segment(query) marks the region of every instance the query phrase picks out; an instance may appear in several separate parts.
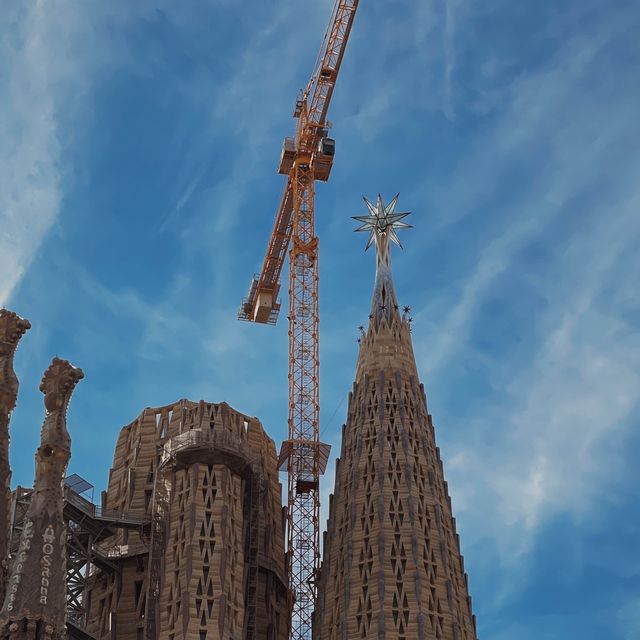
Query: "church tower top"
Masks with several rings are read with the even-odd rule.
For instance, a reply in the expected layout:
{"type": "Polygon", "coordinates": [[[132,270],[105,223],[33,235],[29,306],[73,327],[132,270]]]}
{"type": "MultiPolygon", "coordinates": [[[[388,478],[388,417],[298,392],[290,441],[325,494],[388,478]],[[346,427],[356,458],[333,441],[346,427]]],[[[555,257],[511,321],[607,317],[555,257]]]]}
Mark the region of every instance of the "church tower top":
{"type": "Polygon", "coordinates": [[[413,226],[403,221],[411,212],[396,212],[399,193],[385,206],[380,193],[375,204],[363,197],[368,210],[368,215],[352,217],[362,224],[354,231],[359,232],[366,231],[370,233],[365,250],[374,244],[376,251],[376,271],[368,327],[366,331],[361,326],[360,349],[357,366],[356,381],[360,380],[362,376],[388,366],[396,368],[399,364],[415,375],[416,367],[411,341],[410,328],[409,307],[404,307],[401,315],[394,287],[391,265],[391,242],[403,248],[396,231],[413,226]]]}

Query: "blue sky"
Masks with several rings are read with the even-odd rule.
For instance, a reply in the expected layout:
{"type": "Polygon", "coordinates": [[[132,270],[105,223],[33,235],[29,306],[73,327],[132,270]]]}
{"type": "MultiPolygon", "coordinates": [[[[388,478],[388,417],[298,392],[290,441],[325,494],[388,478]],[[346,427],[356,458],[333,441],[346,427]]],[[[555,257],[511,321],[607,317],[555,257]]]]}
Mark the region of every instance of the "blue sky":
{"type": "MultiPolygon", "coordinates": [[[[640,385],[640,181],[640,10],[631,1],[396,0],[392,3],[362,0],[330,115],[338,151],[331,181],[316,190],[321,253],[321,355],[322,437],[337,449],[356,357],[357,326],[367,320],[374,265],[349,217],[364,213],[361,196],[401,194],[400,209],[414,212],[394,269],[399,301],[413,308],[415,351],[433,414],[465,553],[480,638],[496,640],[632,640],[640,637],[639,393],[640,385]]],[[[5,0],[0,44],[0,302],[33,322],[15,358],[22,389],[12,423],[13,484],[30,484],[42,415],[39,379],[53,354],[68,359],[85,370],[68,415],[74,451],[70,469],[104,489],[117,432],[144,408],[183,398],[223,401],[260,419],[277,442],[286,434],[286,322],[274,328],[238,323],[236,309],[262,259],[283,184],[275,172],[282,138],[292,132],[291,110],[298,89],[306,83],[333,2],[197,1],[28,2],[5,0]]]]}

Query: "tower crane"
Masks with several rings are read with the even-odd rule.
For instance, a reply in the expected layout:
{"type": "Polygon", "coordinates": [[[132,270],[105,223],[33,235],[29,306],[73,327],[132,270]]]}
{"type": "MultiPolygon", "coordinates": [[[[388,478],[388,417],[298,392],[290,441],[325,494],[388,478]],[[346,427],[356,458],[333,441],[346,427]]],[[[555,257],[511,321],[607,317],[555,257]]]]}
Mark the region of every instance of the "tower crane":
{"type": "Polygon", "coordinates": [[[289,255],[289,354],[288,439],[283,442],[279,458],[279,469],[288,471],[287,559],[290,579],[289,604],[291,615],[290,640],[310,640],[320,554],[320,509],[319,478],[326,468],[330,447],[319,440],[319,325],[318,302],[318,238],[315,231],[314,193],[316,181],[326,182],[329,178],[335,153],[335,142],[329,135],[328,110],[358,6],[360,0],[336,0],[318,59],[308,84],[296,101],[293,115],[297,122],[295,136],[284,140],[278,172],[288,177],[260,273],[252,279],[248,295],[242,302],[238,315],[239,319],[257,323],[276,324],[281,305],[279,300],[280,278],[287,250],[289,255]]]}

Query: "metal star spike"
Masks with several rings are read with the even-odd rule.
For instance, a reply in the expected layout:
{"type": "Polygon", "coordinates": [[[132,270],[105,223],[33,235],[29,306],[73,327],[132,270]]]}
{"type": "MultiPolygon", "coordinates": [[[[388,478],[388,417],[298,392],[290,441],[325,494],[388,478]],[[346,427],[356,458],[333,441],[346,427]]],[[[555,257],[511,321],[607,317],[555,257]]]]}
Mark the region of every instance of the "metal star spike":
{"type": "Polygon", "coordinates": [[[363,195],[363,199],[369,211],[369,215],[363,216],[352,216],[352,218],[362,223],[355,231],[369,231],[370,235],[366,247],[365,251],[373,244],[376,234],[384,234],[388,233],[390,239],[402,249],[401,243],[397,235],[396,230],[406,228],[410,228],[413,226],[401,221],[411,212],[394,212],[396,207],[399,194],[396,195],[389,204],[385,206],[380,195],[378,193],[377,204],[372,203],[363,195]]]}

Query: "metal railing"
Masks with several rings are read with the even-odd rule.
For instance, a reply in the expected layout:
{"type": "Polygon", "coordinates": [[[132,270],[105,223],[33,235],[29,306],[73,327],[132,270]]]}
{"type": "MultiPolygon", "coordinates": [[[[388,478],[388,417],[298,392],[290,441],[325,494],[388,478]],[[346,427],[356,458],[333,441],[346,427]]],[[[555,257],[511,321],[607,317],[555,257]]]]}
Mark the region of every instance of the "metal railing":
{"type": "Polygon", "coordinates": [[[70,504],[74,506],[93,519],[117,523],[118,522],[143,525],[150,521],[148,516],[126,512],[123,512],[119,510],[103,508],[92,503],[78,494],[69,487],[65,487],[65,500],[70,504]]]}
{"type": "Polygon", "coordinates": [[[227,452],[245,459],[249,465],[257,459],[245,441],[230,432],[215,429],[211,430],[192,429],[174,437],[164,444],[160,462],[161,466],[181,452],[191,449],[198,449],[202,448],[227,452]]]}

